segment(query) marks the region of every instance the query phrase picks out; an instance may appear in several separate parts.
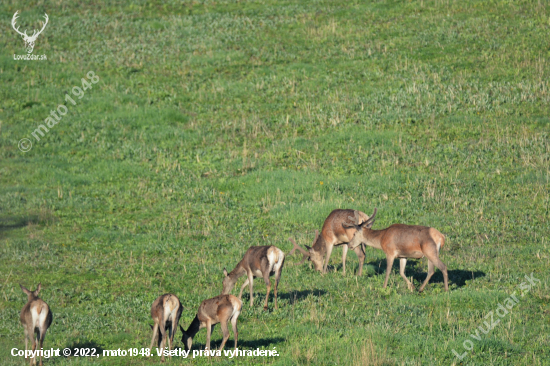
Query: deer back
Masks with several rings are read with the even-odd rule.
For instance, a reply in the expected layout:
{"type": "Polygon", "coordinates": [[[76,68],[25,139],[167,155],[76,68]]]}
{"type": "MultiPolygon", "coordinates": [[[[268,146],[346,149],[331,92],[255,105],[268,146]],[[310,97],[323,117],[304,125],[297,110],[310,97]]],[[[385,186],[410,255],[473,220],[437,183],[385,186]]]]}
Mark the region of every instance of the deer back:
{"type": "MultiPolygon", "coordinates": [[[[352,239],[356,231],[355,227],[350,225],[358,225],[368,220],[370,217],[363,212],[351,209],[337,209],[332,211],[326,219],[323,225],[320,238],[327,243],[331,243],[334,245],[345,243],[349,243],[352,239]],[[345,227],[346,224],[351,226],[345,227]]],[[[320,241],[319,238],[313,247],[315,248],[318,241],[320,241]]],[[[322,242],[318,244],[323,244],[322,242]]]]}
{"type": "Polygon", "coordinates": [[[153,303],[151,309],[151,315],[155,322],[158,322],[170,320],[177,320],[175,319],[171,319],[173,316],[177,318],[177,313],[180,312],[181,304],[179,300],[176,295],[172,294],[165,294],[158,297],[153,303]]]}
{"type": "Polygon", "coordinates": [[[424,247],[436,245],[438,249],[444,244],[444,236],[436,229],[425,226],[394,224],[387,228],[385,233],[381,241],[382,249],[395,249],[401,251],[418,251],[422,252],[424,247]]]}
{"type": "Polygon", "coordinates": [[[35,327],[49,327],[52,321],[52,315],[47,303],[38,297],[38,294],[42,286],[39,283],[37,290],[31,291],[20,285],[21,289],[29,297],[27,302],[21,311],[20,316],[20,320],[23,325],[35,327]]]}
{"type": "Polygon", "coordinates": [[[198,311],[197,316],[202,326],[209,318],[213,324],[218,323],[226,318],[226,316],[231,315],[236,312],[240,312],[242,308],[242,302],[236,296],[228,294],[229,295],[220,295],[210,299],[204,300],[201,304],[198,311]]]}
{"type": "Polygon", "coordinates": [[[253,246],[248,249],[239,265],[243,267],[245,270],[253,272],[255,276],[261,276],[262,261],[266,260],[272,265],[284,259],[284,252],[278,248],[274,246],[253,246]]]}

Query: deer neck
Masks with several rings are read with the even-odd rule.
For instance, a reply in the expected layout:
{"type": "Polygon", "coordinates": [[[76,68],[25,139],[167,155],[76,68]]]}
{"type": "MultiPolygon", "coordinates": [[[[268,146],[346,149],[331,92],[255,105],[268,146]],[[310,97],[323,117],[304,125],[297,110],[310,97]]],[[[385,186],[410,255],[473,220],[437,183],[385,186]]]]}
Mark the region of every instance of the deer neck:
{"type": "Polygon", "coordinates": [[[244,260],[244,258],[228,275],[234,283],[235,282],[239,279],[237,278],[239,278],[245,274],[246,274],[246,270],[244,264],[243,265],[244,260]]]}
{"type": "Polygon", "coordinates": [[[193,339],[200,329],[200,321],[198,317],[198,315],[196,315],[186,332],[187,336],[193,339]]]}
{"type": "Polygon", "coordinates": [[[320,234],[312,247],[316,253],[317,252],[318,252],[322,254],[325,254],[326,250],[326,241],[323,236],[322,233],[321,236],[320,234]]]}
{"type": "Polygon", "coordinates": [[[363,232],[363,236],[365,240],[365,244],[372,247],[379,249],[382,249],[381,244],[381,239],[386,230],[380,230],[364,229],[363,232]]]}

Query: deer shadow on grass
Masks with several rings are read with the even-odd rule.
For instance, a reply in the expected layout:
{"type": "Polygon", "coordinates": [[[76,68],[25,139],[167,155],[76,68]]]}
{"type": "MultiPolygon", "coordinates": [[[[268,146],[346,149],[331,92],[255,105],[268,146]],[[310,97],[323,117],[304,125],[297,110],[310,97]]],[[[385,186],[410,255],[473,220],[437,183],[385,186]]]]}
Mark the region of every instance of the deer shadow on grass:
{"type": "MultiPolygon", "coordinates": [[[[246,348],[247,349],[257,349],[255,348],[266,349],[271,346],[285,341],[285,339],[280,337],[276,337],[272,338],[267,338],[251,340],[245,340],[241,341],[240,338],[237,343],[237,347],[240,349],[246,348]]],[[[234,340],[232,331],[230,331],[230,336],[223,350],[233,350],[234,340]]],[[[216,351],[220,347],[222,340],[221,336],[217,341],[211,340],[211,349],[216,351]]],[[[201,343],[193,343],[192,349],[197,350],[204,350],[206,345],[201,343]]]]}
{"type": "Polygon", "coordinates": [[[38,216],[30,216],[28,217],[0,217],[0,237],[4,236],[3,234],[8,231],[11,230],[25,227],[30,224],[38,222],[38,216]]]}
{"type": "Polygon", "coordinates": [[[300,301],[306,298],[310,295],[319,297],[324,295],[328,292],[327,291],[319,289],[315,289],[311,290],[293,291],[286,293],[280,293],[279,296],[280,299],[287,299],[289,300],[291,305],[298,301],[300,301]]]}
{"type": "MultiPolygon", "coordinates": [[[[449,281],[449,285],[454,284],[459,288],[464,286],[467,280],[472,280],[481,277],[485,277],[487,273],[480,271],[476,271],[456,269],[450,269],[447,266],[449,281]]],[[[426,279],[427,273],[427,262],[415,259],[408,259],[405,269],[405,275],[409,278],[411,277],[415,280],[421,283],[426,279]]],[[[371,261],[365,264],[374,267],[374,273],[377,275],[385,275],[387,264],[386,259],[382,259],[380,260],[371,261]]],[[[444,283],[443,275],[438,268],[431,278],[429,283],[444,283]]],[[[391,276],[399,276],[399,260],[396,259],[393,264],[391,276]]]]}
{"type": "Polygon", "coordinates": [[[99,354],[101,358],[104,349],[97,343],[95,341],[87,340],[79,340],[65,346],[64,348],[69,348],[71,351],[71,357],[76,356],[76,349],[78,349],[78,356],[83,357],[90,356],[95,358],[99,354]],[[95,354],[93,350],[91,349],[95,349],[95,354]],[[90,351],[86,351],[88,348],[90,351]]]}
{"type": "MultiPolygon", "coordinates": [[[[278,297],[279,300],[289,300],[291,305],[306,298],[310,295],[319,297],[326,294],[327,291],[319,289],[315,289],[311,290],[293,291],[287,293],[279,292],[278,297]]],[[[265,292],[258,292],[254,291],[254,307],[259,306],[259,304],[263,304],[265,300],[265,292]]],[[[242,296],[243,307],[245,304],[249,304],[250,298],[250,294],[246,291],[242,296]]],[[[269,295],[269,306],[271,308],[274,297],[273,291],[271,291],[269,295]]]]}

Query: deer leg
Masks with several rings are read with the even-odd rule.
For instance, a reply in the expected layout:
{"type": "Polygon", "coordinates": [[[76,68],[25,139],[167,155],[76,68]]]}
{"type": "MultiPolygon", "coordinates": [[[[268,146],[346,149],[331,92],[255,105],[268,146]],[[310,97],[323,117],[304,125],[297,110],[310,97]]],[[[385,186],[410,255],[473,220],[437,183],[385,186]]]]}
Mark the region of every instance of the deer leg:
{"type": "Polygon", "coordinates": [[[387,267],[385,279],[383,287],[384,289],[385,287],[386,289],[390,274],[392,270],[393,264],[395,258],[393,257],[387,256],[387,267]]]}
{"type": "Polygon", "coordinates": [[[277,309],[278,309],[277,301],[278,293],[278,285],[280,280],[280,276],[282,271],[282,266],[277,269],[275,276],[274,296],[274,308],[277,309]]]}
{"type": "MultiPolygon", "coordinates": [[[[167,337],[166,335],[168,346],[168,350],[171,351],[172,349],[172,326],[173,320],[170,324],[170,325],[167,329],[166,327],[167,337]]],[[[169,353],[169,357],[171,360],[171,353],[169,353]]]]}
{"type": "Polygon", "coordinates": [[[444,279],[445,291],[448,291],[448,273],[446,265],[439,259],[438,255],[438,251],[435,247],[433,250],[428,250],[425,252],[425,256],[439,269],[443,274],[444,279]]]}
{"type": "Polygon", "coordinates": [[[357,246],[357,247],[353,249],[357,256],[359,260],[358,276],[361,276],[365,258],[366,256],[361,246],[357,246]]]}
{"type": "Polygon", "coordinates": [[[428,259],[428,271],[427,276],[425,280],[419,289],[419,292],[422,292],[427,284],[434,273],[434,265],[432,261],[428,259]]]}
{"type": "Polygon", "coordinates": [[[323,273],[327,273],[328,266],[331,254],[333,247],[333,245],[331,245],[327,244],[326,253],[325,264],[323,269],[323,273]]]}
{"type": "Polygon", "coordinates": [[[407,278],[405,274],[405,270],[407,259],[405,258],[400,258],[400,273],[401,277],[405,280],[410,291],[414,290],[414,286],[407,278]]]}
{"type": "Polygon", "coordinates": [[[263,278],[267,288],[266,295],[265,303],[264,306],[264,310],[268,310],[268,303],[269,293],[271,289],[271,287],[270,274],[272,269],[268,260],[262,260],[261,267],[263,278]]]}
{"type": "Polygon", "coordinates": [[[437,261],[434,263],[437,268],[440,269],[443,274],[444,280],[445,291],[448,291],[448,273],[446,265],[438,258],[437,257],[437,261]]]}
{"type": "MultiPolygon", "coordinates": [[[[36,332],[33,332],[32,334],[33,336],[32,343],[32,347],[33,355],[36,350],[37,342],[37,336],[36,332]]],[[[36,356],[32,358],[31,359],[31,365],[36,364],[36,356]]]]}
{"type": "Polygon", "coordinates": [[[159,337],[161,337],[160,348],[162,352],[161,362],[164,362],[165,360],[164,353],[164,349],[166,341],[166,335],[165,324],[163,319],[160,320],[159,327],[160,333],[159,337]]]}
{"type": "Polygon", "coordinates": [[[244,283],[241,287],[240,292],[238,297],[240,301],[242,298],[242,294],[244,289],[249,283],[249,279],[247,278],[244,283]]]}
{"type": "Polygon", "coordinates": [[[208,319],[206,323],[207,332],[207,336],[206,349],[209,350],[210,350],[210,345],[212,330],[212,323],[210,319],[208,319]]]}
{"type": "Polygon", "coordinates": [[[158,332],[158,325],[155,321],[155,325],[153,327],[153,334],[150,349],[151,354],[152,352],[152,348],[156,337],[158,332]]]}
{"type": "Polygon", "coordinates": [[[170,345],[170,349],[172,349],[173,343],[173,339],[177,330],[177,321],[172,321],[170,345]]]}
{"type": "Polygon", "coordinates": [[[239,313],[235,313],[237,314],[233,314],[233,316],[231,319],[232,326],[234,337],[234,348],[237,349],[238,332],[237,327],[237,318],[238,320],[239,313]]]}
{"type": "MultiPolygon", "coordinates": [[[[264,281],[266,282],[267,289],[266,293],[266,297],[264,306],[264,310],[268,310],[268,301],[269,293],[271,289],[271,283],[269,278],[268,276],[266,280],[264,277],[264,281]]],[[[269,276],[269,275],[270,274],[266,275],[269,276]]]]}
{"type": "MultiPolygon", "coordinates": [[[[45,338],[45,334],[47,329],[41,329],[40,334],[40,343],[39,345],[41,351],[43,348],[43,342],[45,338]]],[[[40,366],[42,366],[43,365],[42,360],[42,353],[40,356],[40,366]]]]}
{"type": "Polygon", "coordinates": [[[250,300],[250,306],[253,307],[253,280],[254,278],[251,272],[250,274],[249,272],[249,276],[248,280],[249,284],[250,300]]]}
{"type": "MultiPolygon", "coordinates": [[[[28,349],[28,345],[29,335],[27,327],[24,328],[25,340],[25,351],[29,350],[28,349]]],[[[26,356],[25,357],[26,359],[26,356]]]]}
{"type": "MultiPolygon", "coordinates": [[[[220,320],[223,337],[222,342],[220,346],[220,352],[224,347],[229,337],[229,331],[228,326],[229,318],[228,316],[224,316],[224,318],[220,320]]],[[[227,312],[230,316],[230,313],[233,309],[228,307],[227,312]]]]}
{"type": "Polygon", "coordinates": [[[342,245],[343,250],[342,255],[343,270],[343,274],[345,277],[346,267],[346,260],[347,254],[349,247],[347,244],[343,244],[345,245],[342,245]]]}

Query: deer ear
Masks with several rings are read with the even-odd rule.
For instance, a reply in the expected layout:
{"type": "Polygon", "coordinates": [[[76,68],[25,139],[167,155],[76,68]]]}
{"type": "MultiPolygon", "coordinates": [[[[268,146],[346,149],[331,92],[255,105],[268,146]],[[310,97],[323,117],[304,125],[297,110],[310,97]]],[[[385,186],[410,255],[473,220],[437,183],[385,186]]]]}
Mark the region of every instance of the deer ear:
{"type": "Polygon", "coordinates": [[[226,276],[227,278],[228,274],[228,273],[225,267],[224,266],[223,272],[224,276],[226,276]]]}
{"type": "Polygon", "coordinates": [[[37,296],[41,289],[41,283],[39,283],[37,287],[37,288],[34,293],[35,293],[35,296],[37,296]]]}
{"type": "Polygon", "coordinates": [[[308,251],[312,249],[313,248],[307,245],[305,245],[305,246],[308,251]]]}
{"type": "Polygon", "coordinates": [[[23,292],[28,295],[32,294],[30,293],[32,292],[25,287],[20,284],[20,287],[23,292]]]}

